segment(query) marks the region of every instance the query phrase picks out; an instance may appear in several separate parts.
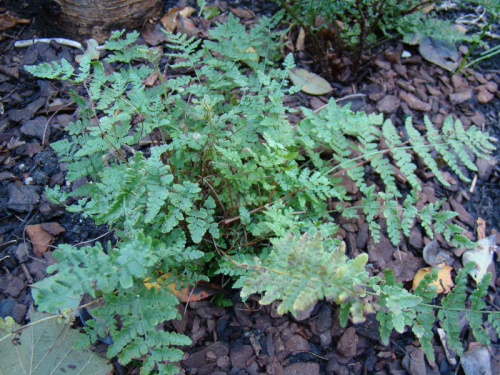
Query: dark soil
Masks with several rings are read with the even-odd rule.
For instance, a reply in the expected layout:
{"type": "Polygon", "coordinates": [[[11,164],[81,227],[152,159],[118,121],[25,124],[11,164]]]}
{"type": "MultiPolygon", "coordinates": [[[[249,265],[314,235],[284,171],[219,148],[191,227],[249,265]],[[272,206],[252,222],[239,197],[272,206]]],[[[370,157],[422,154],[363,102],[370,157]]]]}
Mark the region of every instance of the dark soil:
{"type": "MultiPolygon", "coordinates": [[[[26,312],[33,303],[29,285],[46,277],[46,267],[55,261],[50,251],[35,255],[26,227],[38,224],[57,223],[66,230],[55,236],[49,248],[65,243],[81,246],[96,241],[114,241],[106,226],[95,226],[91,221],[47,201],[43,193],[46,186],[73,189],[79,184],[67,185],[64,177],[65,167],[48,145],[63,137],[65,124],[76,119],[75,108],[69,103],[66,84],[33,79],[22,66],[64,58],[70,61],[80,52],[57,43],[41,44],[22,49],[13,47],[13,41],[50,35],[50,29],[40,29],[39,23],[17,25],[4,31],[0,40],[0,96],[3,107],[0,119],[0,317],[11,316],[19,323],[26,323],[26,312]]],[[[178,305],[182,320],[163,323],[166,328],[188,335],[193,341],[181,363],[184,374],[402,374],[455,374],[461,370],[449,364],[440,341],[435,340],[436,364],[430,364],[423,359],[423,353],[412,333],[394,334],[388,347],[380,343],[377,323],[372,314],[364,323],[339,327],[338,310],[332,303],[322,302],[298,319],[277,315],[276,304],[260,307],[257,295],[243,303],[235,290],[231,292],[233,307],[224,308],[205,300],[178,305]]],[[[425,114],[437,125],[450,115],[466,124],[481,127],[500,140],[500,58],[490,60],[454,76],[421,58],[416,50],[401,44],[387,44],[380,52],[377,59],[360,82],[350,85],[334,83],[335,91],[327,96],[317,97],[299,93],[293,99],[298,106],[303,105],[316,109],[325,104],[331,96],[359,110],[381,113],[401,125],[405,116],[412,116],[418,126],[425,114]],[[489,84],[492,99],[485,101],[477,95],[489,84]],[[410,58],[401,58],[401,52],[407,48],[412,54],[410,58]]],[[[500,232],[500,171],[497,164],[500,154],[497,149],[494,161],[476,160],[479,166],[477,181],[473,189],[449,173],[450,188],[442,188],[431,174],[421,171],[423,191],[419,204],[444,198],[444,206],[461,213],[455,221],[471,239],[476,239],[477,218],[485,219],[487,234],[500,232]]],[[[392,268],[400,281],[410,285],[417,269],[425,266],[421,250],[430,240],[417,225],[409,238],[396,250],[385,237],[377,245],[369,238],[366,221],[342,219],[338,236],[346,242],[350,255],[368,251],[374,274],[392,268]]],[[[272,15],[277,9],[273,2],[243,0],[230,2],[232,7],[248,7],[258,15],[272,15]]],[[[24,18],[39,14],[23,2],[6,1],[5,5],[13,6],[24,18]]],[[[496,289],[492,288],[488,297],[491,307],[500,309],[500,297],[496,289]]],[[[451,249],[453,268],[461,268],[460,249],[451,249]]],[[[124,368],[116,364],[116,374],[135,374],[139,371],[132,367],[124,368]]],[[[355,202],[360,199],[360,194],[347,179],[346,185],[355,202]]],[[[499,357],[498,338],[493,338],[492,354],[499,357]]],[[[492,357],[493,373],[500,373],[500,363],[492,357]]],[[[450,249],[445,240],[438,237],[441,247],[450,249]]],[[[299,65],[312,66],[297,55],[299,65]]],[[[475,340],[464,334],[464,345],[475,340]]],[[[95,350],[105,350],[105,344],[100,343],[95,350]]],[[[493,283],[500,288],[500,277],[493,283]]],[[[165,1],[168,9],[174,1],[165,1]]]]}

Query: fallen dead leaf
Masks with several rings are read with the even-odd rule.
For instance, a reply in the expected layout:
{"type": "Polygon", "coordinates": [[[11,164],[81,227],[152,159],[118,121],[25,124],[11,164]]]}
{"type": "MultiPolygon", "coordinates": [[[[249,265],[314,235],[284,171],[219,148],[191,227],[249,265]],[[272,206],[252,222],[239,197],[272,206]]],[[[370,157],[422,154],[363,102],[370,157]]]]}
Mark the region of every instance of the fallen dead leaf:
{"type": "Polygon", "coordinates": [[[0,31],[7,30],[5,29],[11,28],[18,24],[29,24],[31,21],[27,19],[19,18],[13,13],[8,11],[0,15],[0,31]]]}
{"type": "Polygon", "coordinates": [[[247,19],[251,19],[255,17],[255,14],[251,11],[247,9],[238,8],[234,8],[230,7],[231,12],[235,15],[240,18],[247,19]]]}
{"type": "Polygon", "coordinates": [[[31,225],[26,226],[26,232],[30,238],[32,243],[34,252],[36,256],[41,258],[48,249],[54,238],[55,237],[41,227],[40,223],[39,224],[31,225]]]}
{"type": "Polygon", "coordinates": [[[306,34],[304,29],[302,28],[300,28],[296,43],[296,50],[299,51],[303,51],[305,48],[305,38],[306,34]]]}
{"type": "Polygon", "coordinates": [[[223,290],[217,285],[201,281],[194,286],[189,285],[178,290],[175,282],[167,283],[167,279],[171,279],[172,274],[163,274],[156,279],[156,281],[150,282],[151,278],[144,279],[144,285],[149,289],[153,288],[160,289],[163,287],[167,287],[179,300],[179,301],[184,303],[198,301],[209,297],[223,290]]]}
{"type": "Polygon", "coordinates": [[[294,85],[299,86],[303,92],[314,95],[321,95],[326,94],[332,91],[333,89],[328,81],[316,74],[300,68],[295,68],[290,70],[290,79],[294,85]]]}
{"type": "Polygon", "coordinates": [[[82,54],[75,57],[75,61],[80,64],[84,57],[90,55],[91,60],[99,60],[100,56],[100,51],[96,48],[99,46],[98,42],[94,39],[91,39],[87,40],[87,47],[86,51],[82,54]]]}
{"type": "Polygon", "coordinates": [[[422,57],[428,61],[437,65],[449,71],[454,71],[458,66],[459,62],[458,60],[459,56],[457,48],[450,42],[446,42],[426,36],[419,41],[419,51],[422,57]]]}
{"type": "Polygon", "coordinates": [[[446,263],[444,263],[433,267],[426,267],[419,270],[414,277],[412,289],[415,290],[418,286],[422,280],[425,275],[432,272],[433,268],[438,268],[438,277],[436,281],[429,285],[436,285],[438,294],[442,293],[446,294],[450,292],[454,285],[451,274],[453,268],[446,263]]]}
{"type": "Polygon", "coordinates": [[[147,22],[141,31],[141,36],[148,45],[152,46],[156,46],[168,40],[168,37],[163,30],[162,23],[151,24],[147,22]]]}
{"type": "Polygon", "coordinates": [[[445,250],[441,249],[437,240],[434,240],[428,243],[424,248],[423,253],[423,258],[426,263],[433,267],[437,267],[439,265],[443,263],[450,263],[451,259],[450,253],[445,250]]]}
{"type": "Polygon", "coordinates": [[[42,223],[41,226],[45,231],[54,236],[56,236],[66,231],[64,227],[62,227],[59,223],[55,222],[49,222],[47,223],[42,223]]]}
{"type": "Polygon", "coordinates": [[[173,32],[176,30],[180,23],[179,17],[189,18],[195,11],[195,9],[191,7],[179,7],[177,8],[171,8],[160,20],[166,30],[173,32]]]}
{"type": "Polygon", "coordinates": [[[469,262],[475,262],[475,267],[470,274],[471,274],[472,278],[477,282],[481,281],[484,276],[488,271],[488,267],[489,268],[493,261],[493,255],[496,249],[496,242],[497,234],[492,235],[478,241],[475,248],[464,252],[462,258],[462,262],[464,265],[469,262]]]}
{"type": "Polygon", "coordinates": [[[466,375],[492,375],[491,364],[491,356],[488,350],[488,348],[482,345],[473,345],[468,351],[464,353],[460,360],[463,370],[466,375]]]}

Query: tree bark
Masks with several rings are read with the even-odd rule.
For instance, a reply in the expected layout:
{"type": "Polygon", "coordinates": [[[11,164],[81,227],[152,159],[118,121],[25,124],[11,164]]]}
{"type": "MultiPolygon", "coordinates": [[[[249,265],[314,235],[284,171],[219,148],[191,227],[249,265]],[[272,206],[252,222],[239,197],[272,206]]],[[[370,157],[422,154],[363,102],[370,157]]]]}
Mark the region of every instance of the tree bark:
{"type": "Polygon", "coordinates": [[[57,7],[57,11],[52,13],[55,17],[53,24],[66,36],[82,41],[91,38],[95,39],[100,43],[107,39],[113,30],[130,29],[134,29],[142,27],[149,19],[162,16],[163,6],[163,0],[55,0],[57,7]]]}

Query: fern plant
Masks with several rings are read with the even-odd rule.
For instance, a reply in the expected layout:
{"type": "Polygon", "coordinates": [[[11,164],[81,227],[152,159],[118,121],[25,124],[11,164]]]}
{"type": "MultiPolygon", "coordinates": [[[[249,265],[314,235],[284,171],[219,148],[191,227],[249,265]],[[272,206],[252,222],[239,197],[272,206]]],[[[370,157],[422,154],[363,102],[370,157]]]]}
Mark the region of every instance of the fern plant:
{"type": "Polygon", "coordinates": [[[304,0],[299,1],[275,0],[308,35],[312,43],[313,51],[322,65],[323,74],[329,74],[335,79],[345,80],[346,72],[352,71],[354,78],[361,68],[365,53],[384,39],[402,36],[406,43],[417,44],[423,37],[427,36],[452,42],[475,39],[452,29],[452,25],[450,21],[437,18],[432,12],[424,13],[425,8],[437,2],[425,0],[352,0],[338,1],[332,0],[324,1],[304,0]],[[327,49],[334,58],[327,59],[324,53],[327,49]]]}
{"type": "Polygon", "coordinates": [[[437,316],[447,335],[450,345],[460,356],[464,352],[460,338],[461,328],[457,323],[460,312],[466,311],[466,318],[476,339],[486,345],[490,345],[490,338],[482,326],[485,315],[500,337],[499,323],[500,313],[486,310],[486,305],[481,299],[486,295],[491,279],[491,274],[483,278],[468,299],[469,306],[465,307],[467,299],[465,292],[468,274],[473,270],[475,265],[471,262],[458,272],[454,289],[442,301],[440,306],[432,303],[437,296],[437,286],[432,284],[437,278],[437,272],[428,273],[412,295],[395,278],[392,271],[386,271],[384,277],[370,277],[365,268],[368,258],[366,252],[353,259],[347,259],[343,242],[339,247],[327,248],[320,233],[311,236],[308,232],[298,238],[292,234],[273,243],[273,250],[269,256],[256,264],[239,263],[238,266],[253,270],[246,279],[241,292],[243,299],[254,293],[263,293],[260,303],[265,305],[279,300],[278,313],[283,314],[289,312],[295,314],[313,305],[319,300],[326,298],[340,305],[340,324],[345,327],[349,316],[353,322],[363,322],[366,314],[376,312],[376,317],[380,324],[380,334],[382,343],[386,345],[393,330],[403,333],[408,325],[412,329],[426,355],[433,362],[435,358],[432,342],[433,333],[432,329],[436,322],[434,311],[438,309],[437,316]],[[377,303],[373,302],[375,296],[377,303]]]}
{"type": "MultiPolygon", "coordinates": [[[[69,193],[65,188],[46,191],[49,198],[67,204],[66,208],[113,227],[118,243],[81,248],[63,244],[53,254],[60,262],[48,269],[56,274],[33,286],[33,294],[40,309],[51,312],[75,307],[83,293],[104,302],[92,312],[98,319],[86,328],[91,340],[110,334],[114,341],[107,352],[125,364],[142,356],[142,372],[176,373],[174,364],[183,354],[177,347],[189,344],[189,338],[158,328],[159,323],[177,317],[176,300],[168,288],[147,288],[145,280],[161,275],[172,275],[159,283],[194,284],[217,273],[233,275],[241,287],[266,259],[290,259],[284,266],[296,269],[292,276],[302,281],[315,267],[322,271],[320,281],[312,280],[296,302],[297,288],[282,298],[286,301],[281,311],[302,308],[324,296],[352,305],[348,310],[360,319],[363,290],[359,283],[366,282],[365,255],[349,261],[332,236],[338,228],[326,202],[331,199],[340,205],[351,199],[339,182],[341,173],[350,175],[364,195],[362,208],[376,239],[381,230],[374,217],[386,216],[390,239],[396,244],[419,219],[431,237],[436,232],[457,243],[468,243],[460,228],[447,221],[456,214],[440,210],[437,203],[418,212],[415,205],[419,181],[415,174],[413,148],[436,176],[442,176],[432,156],[437,152],[457,172],[459,162],[471,169],[475,168],[464,144],[476,155],[488,154],[493,148],[486,135],[471,127],[465,130],[460,122],[448,119],[440,133],[428,122],[426,134],[419,133],[408,119],[406,130],[410,139],[402,141],[393,125],[381,117],[338,107],[333,101],[319,114],[303,108],[304,119],[296,126],[289,123],[287,115],[295,110],[284,105],[284,97],[299,90],[288,86],[287,77],[294,61],[288,55],[280,68],[275,64],[278,32],[272,31],[280,16],[262,21],[249,32],[230,14],[227,23],[216,26],[206,41],[169,33],[166,54],[135,43],[139,33],[115,32],[105,46],[108,53],[104,63],[118,62],[119,70],[109,73],[103,62],[84,58],[76,70],[68,61],[27,67],[37,77],[68,80],[82,87],[83,94],[71,93],[80,108],[80,119],[67,127],[69,137],[51,145],[68,165],[67,180],[86,179],[87,184],[69,193]],[[396,182],[392,165],[393,161],[405,173],[414,191],[406,195],[396,182]],[[317,152],[319,148],[332,150],[332,159],[327,161],[317,152]],[[145,79],[155,74],[160,78],[157,85],[145,86],[145,79]],[[368,183],[367,164],[381,183],[368,183]],[[324,279],[334,275],[345,283],[323,284],[324,279]],[[166,62],[169,69],[184,73],[165,78],[166,62]],[[296,246],[294,240],[309,232],[314,240],[304,239],[296,246]],[[380,147],[382,139],[388,147],[380,147]]],[[[357,214],[355,207],[342,212],[350,218],[357,214]]],[[[269,283],[254,284],[258,291],[269,289],[269,283]]],[[[283,287],[291,278],[279,278],[276,287],[283,287]]],[[[253,289],[247,284],[246,295],[253,289]]]]}

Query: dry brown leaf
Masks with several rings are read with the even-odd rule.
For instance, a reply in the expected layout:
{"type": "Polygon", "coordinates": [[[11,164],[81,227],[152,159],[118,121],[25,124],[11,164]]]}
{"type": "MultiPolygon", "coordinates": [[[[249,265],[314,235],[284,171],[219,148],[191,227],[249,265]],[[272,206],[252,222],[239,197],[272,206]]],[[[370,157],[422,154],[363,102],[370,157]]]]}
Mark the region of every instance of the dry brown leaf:
{"type": "Polygon", "coordinates": [[[34,252],[36,256],[41,258],[48,249],[54,238],[50,233],[43,229],[39,223],[34,225],[30,225],[26,226],[26,232],[30,238],[32,243],[34,252]]]}
{"type": "Polygon", "coordinates": [[[163,274],[156,279],[156,281],[150,282],[151,278],[144,279],[144,285],[149,289],[153,288],[160,289],[163,287],[167,287],[179,300],[181,302],[192,302],[201,300],[209,297],[223,290],[219,286],[214,284],[201,281],[196,285],[194,287],[190,285],[180,289],[176,289],[176,283],[174,282],[166,284],[166,279],[168,279],[173,275],[169,274],[163,274]]]}
{"type": "Polygon", "coordinates": [[[13,13],[8,11],[0,15],[0,31],[2,31],[13,27],[19,23],[22,24],[29,24],[31,20],[19,18],[13,13]]]}
{"type": "Polygon", "coordinates": [[[177,26],[177,19],[179,12],[184,8],[171,8],[165,15],[164,14],[160,20],[160,21],[166,30],[171,32],[175,31],[175,30],[177,26]]]}
{"type": "Polygon", "coordinates": [[[42,223],[41,226],[45,231],[54,236],[56,236],[66,231],[64,227],[62,227],[59,223],[55,222],[49,222],[47,223],[42,223]]]}
{"type": "Polygon", "coordinates": [[[238,8],[234,8],[230,7],[231,12],[235,15],[240,18],[247,19],[251,19],[255,17],[255,14],[251,11],[247,9],[238,8]]]}
{"type": "Polygon", "coordinates": [[[186,6],[179,11],[179,15],[185,18],[187,18],[191,16],[196,10],[192,7],[186,6]]]}
{"type": "MultiPolygon", "coordinates": [[[[454,285],[451,274],[453,268],[446,263],[444,263],[434,267],[438,269],[438,277],[436,281],[429,285],[437,285],[437,293],[444,293],[446,294],[450,292],[454,285]]],[[[433,267],[426,267],[419,270],[416,274],[413,281],[413,291],[417,288],[420,283],[425,275],[432,272],[433,267]]]]}
{"type": "Polygon", "coordinates": [[[297,38],[296,45],[296,50],[301,51],[303,51],[305,48],[305,38],[306,34],[304,29],[302,28],[300,28],[299,34],[297,38]]]}
{"type": "Polygon", "coordinates": [[[314,95],[322,95],[331,92],[333,89],[329,83],[323,78],[316,74],[300,68],[295,68],[290,70],[290,79],[294,85],[299,86],[303,92],[314,95]]]}
{"type": "Polygon", "coordinates": [[[194,24],[191,20],[187,20],[195,11],[195,9],[191,7],[181,7],[177,8],[171,8],[160,20],[166,30],[173,32],[180,26],[184,29],[180,31],[192,35],[192,29],[195,29],[194,24]]]}
{"type": "Polygon", "coordinates": [[[498,235],[494,234],[490,236],[485,238],[478,241],[475,248],[464,252],[462,258],[462,262],[464,265],[469,262],[475,262],[475,267],[470,274],[471,274],[472,278],[477,282],[481,281],[484,276],[488,271],[488,267],[489,268],[493,261],[493,255],[496,249],[496,242],[497,236],[498,235]]]}
{"type": "Polygon", "coordinates": [[[446,262],[447,263],[451,263],[451,256],[449,252],[440,248],[439,244],[437,240],[433,240],[424,247],[423,252],[423,258],[426,263],[433,267],[437,267],[441,264],[446,262]]]}

